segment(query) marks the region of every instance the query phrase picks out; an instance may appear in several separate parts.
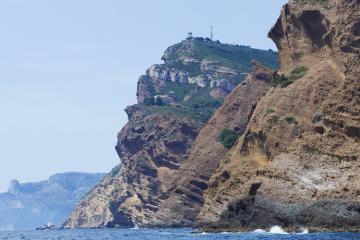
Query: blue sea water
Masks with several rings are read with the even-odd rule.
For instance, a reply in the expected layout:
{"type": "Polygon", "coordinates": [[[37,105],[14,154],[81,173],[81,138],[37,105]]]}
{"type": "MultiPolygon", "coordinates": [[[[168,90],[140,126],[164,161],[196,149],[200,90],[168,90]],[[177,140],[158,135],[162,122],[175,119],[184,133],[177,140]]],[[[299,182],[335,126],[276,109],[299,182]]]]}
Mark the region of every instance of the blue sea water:
{"type": "Polygon", "coordinates": [[[192,240],[233,240],[237,239],[252,240],[262,239],[271,240],[275,240],[290,239],[301,240],[305,239],[310,240],[314,239],[329,240],[354,239],[360,239],[360,234],[348,233],[322,233],[300,234],[285,234],[263,233],[258,233],[254,232],[248,233],[193,233],[193,229],[114,229],[110,230],[64,230],[42,231],[29,231],[19,232],[15,231],[9,232],[0,232],[0,239],[3,240],[78,240],[114,240],[118,239],[125,240],[192,240]]]}
{"type": "Polygon", "coordinates": [[[15,231],[11,232],[0,232],[0,239],[3,240],[118,240],[116,239],[123,240],[238,240],[242,239],[247,240],[281,240],[285,239],[304,240],[311,240],[315,239],[326,240],[356,239],[360,239],[360,234],[346,233],[325,233],[303,234],[285,234],[263,233],[216,233],[218,234],[202,233],[194,234],[191,229],[115,229],[113,230],[64,230],[42,231],[29,231],[19,232],[15,231]]]}

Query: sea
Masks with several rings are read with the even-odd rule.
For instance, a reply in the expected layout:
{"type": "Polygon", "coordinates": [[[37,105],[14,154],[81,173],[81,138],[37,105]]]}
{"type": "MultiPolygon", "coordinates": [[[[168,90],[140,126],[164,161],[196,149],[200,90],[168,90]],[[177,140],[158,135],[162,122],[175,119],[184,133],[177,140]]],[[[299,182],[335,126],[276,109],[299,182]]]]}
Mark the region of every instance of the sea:
{"type": "Polygon", "coordinates": [[[295,234],[287,233],[281,230],[281,228],[275,228],[268,232],[259,229],[253,232],[243,233],[229,233],[225,232],[221,233],[205,233],[195,232],[191,229],[110,229],[69,230],[56,230],[34,231],[18,231],[0,232],[0,239],[3,240],[118,240],[116,239],[123,240],[238,240],[242,239],[247,240],[284,240],[288,239],[301,240],[311,240],[315,239],[326,240],[356,239],[360,239],[360,234],[348,233],[309,233],[305,230],[301,233],[295,234]]]}

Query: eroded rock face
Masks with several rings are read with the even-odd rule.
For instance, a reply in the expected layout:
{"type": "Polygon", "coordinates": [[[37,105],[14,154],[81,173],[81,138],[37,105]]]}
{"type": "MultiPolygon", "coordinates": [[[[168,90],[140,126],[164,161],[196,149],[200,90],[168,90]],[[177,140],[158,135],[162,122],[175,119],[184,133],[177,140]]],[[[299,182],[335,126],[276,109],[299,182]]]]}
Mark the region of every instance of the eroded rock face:
{"type": "MultiPolygon", "coordinates": [[[[195,141],[191,150],[189,157],[185,159],[183,163],[174,175],[174,179],[170,187],[171,190],[168,198],[161,203],[158,211],[149,224],[155,226],[195,226],[195,221],[204,203],[203,194],[208,188],[209,180],[218,166],[220,162],[228,151],[217,139],[224,128],[234,129],[239,134],[243,134],[256,106],[257,103],[270,87],[272,79],[273,70],[262,66],[258,63],[254,63],[254,69],[244,82],[237,86],[232,93],[228,96],[223,104],[200,132],[195,141]]],[[[228,176],[224,173],[222,177],[226,179],[228,176]]],[[[213,210],[215,206],[209,207],[213,210]]]]}
{"type": "MultiPolygon", "coordinates": [[[[182,171],[181,166],[190,154],[196,138],[201,129],[230,92],[240,83],[244,80],[251,68],[251,60],[254,58],[273,67],[277,65],[277,56],[276,52],[258,50],[247,47],[223,44],[196,39],[189,39],[167,49],[163,57],[164,64],[151,66],[138,81],[138,104],[131,106],[126,109],[129,119],[128,123],[119,134],[116,150],[122,161],[120,171],[115,174],[110,174],[85,198],[78,205],[70,217],[65,223],[64,228],[75,227],[82,228],[99,227],[160,226],[188,226],[194,223],[195,215],[182,212],[181,202],[172,202],[172,195],[177,194],[176,182],[182,171]],[[222,55],[225,49],[228,55],[222,55]]],[[[207,188],[207,184],[195,178],[189,180],[190,184],[202,191],[207,188]]],[[[190,201],[189,209],[199,210],[199,206],[190,201]]],[[[212,134],[212,142],[216,141],[217,129],[212,134]]],[[[262,81],[258,83],[265,88],[270,83],[262,81]]],[[[216,163],[212,163],[211,169],[216,168],[216,163]]],[[[251,96],[248,101],[257,101],[251,96]]],[[[211,175],[207,174],[203,176],[208,179],[211,175]]],[[[252,87],[250,91],[257,91],[252,87]]]]}
{"type": "Polygon", "coordinates": [[[269,34],[279,48],[281,64],[279,74],[284,74],[288,79],[297,79],[285,85],[270,89],[258,104],[245,131],[234,148],[229,153],[229,157],[222,162],[210,181],[209,188],[206,193],[205,204],[199,217],[199,224],[214,229],[246,229],[267,228],[277,224],[290,229],[303,227],[318,230],[355,230],[360,224],[359,205],[360,201],[359,186],[360,146],[358,132],[360,124],[360,93],[359,38],[358,29],[360,18],[360,2],[355,0],[317,1],[292,0],[283,8],[280,18],[269,34]],[[298,77],[293,77],[301,68],[305,73],[298,77]],[[224,173],[231,177],[221,178],[224,173]]]}
{"type": "Polygon", "coordinates": [[[253,49],[243,46],[238,46],[226,44],[222,44],[197,38],[193,38],[182,42],[168,48],[163,55],[164,64],[156,64],[152,66],[147,70],[145,75],[141,76],[138,82],[137,99],[141,103],[157,94],[164,99],[170,104],[174,104],[184,102],[189,102],[196,93],[209,87],[207,91],[212,98],[222,100],[245,78],[247,73],[251,71],[251,61],[256,60],[264,64],[273,68],[277,67],[277,53],[270,51],[265,51],[253,49]],[[187,95],[180,94],[176,94],[174,90],[183,90],[178,87],[170,89],[169,85],[173,86],[179,84],[185,85],[192,85],[193,91],[189,91],[187,95]]]}
{"type": "Polygon", "coordinates": [[[69,220],[65,223],[65,227],[79,227],[83,228],[96,227],[128,227],[145,224],[159,209],[159,203],[168,196],[168,185],[171,181],[173,174],[179,167],[188,154],[191,147],[203,123],[195,119],[162,113],[154,114],[145,106],[128,107],[129,122],[119,134],[116,150],[122,161],[119,173],[114,176],[108,176],[78,205],[69,220]]]}

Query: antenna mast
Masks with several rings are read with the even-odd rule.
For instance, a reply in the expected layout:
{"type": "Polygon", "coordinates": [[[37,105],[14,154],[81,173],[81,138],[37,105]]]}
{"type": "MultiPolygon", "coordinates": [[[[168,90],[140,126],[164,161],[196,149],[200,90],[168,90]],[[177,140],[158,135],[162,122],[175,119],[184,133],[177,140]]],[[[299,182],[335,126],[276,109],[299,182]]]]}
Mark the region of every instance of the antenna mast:
{"type": "Polygon", "coordinates": [[[210,29],[210,39],[213,40],[213,27],[211,24],[210,29]]]}

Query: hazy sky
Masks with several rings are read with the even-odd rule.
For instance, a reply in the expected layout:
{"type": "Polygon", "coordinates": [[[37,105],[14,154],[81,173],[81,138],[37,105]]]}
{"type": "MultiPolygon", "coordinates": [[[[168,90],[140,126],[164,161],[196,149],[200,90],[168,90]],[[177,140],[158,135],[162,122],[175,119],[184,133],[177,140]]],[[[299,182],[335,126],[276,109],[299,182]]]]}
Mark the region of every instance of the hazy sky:
{"type": "Polygon", "coordinates": [[[21,181],[35,181],[45,179],[53,173],[68,171],[107,172],[118,163],[119,159],[114,149],[117,133],[128,120],[122,109],[135,102],[136,86],[137,79],[152,64],[159,63],[163,52],[167,47],[180,41],[186,37],[187,32],[192,31],[195,36],[209,36],[209,25],[214,25],[214,37],[222,42],[242,44],[264,49],[275,48],[274,44],[266,37],[268,31],[275,21],[285,0],[129,0],[0,0],[0,165],[0,191],[6,190],[11,179],[15,178],[21,181]]]}

